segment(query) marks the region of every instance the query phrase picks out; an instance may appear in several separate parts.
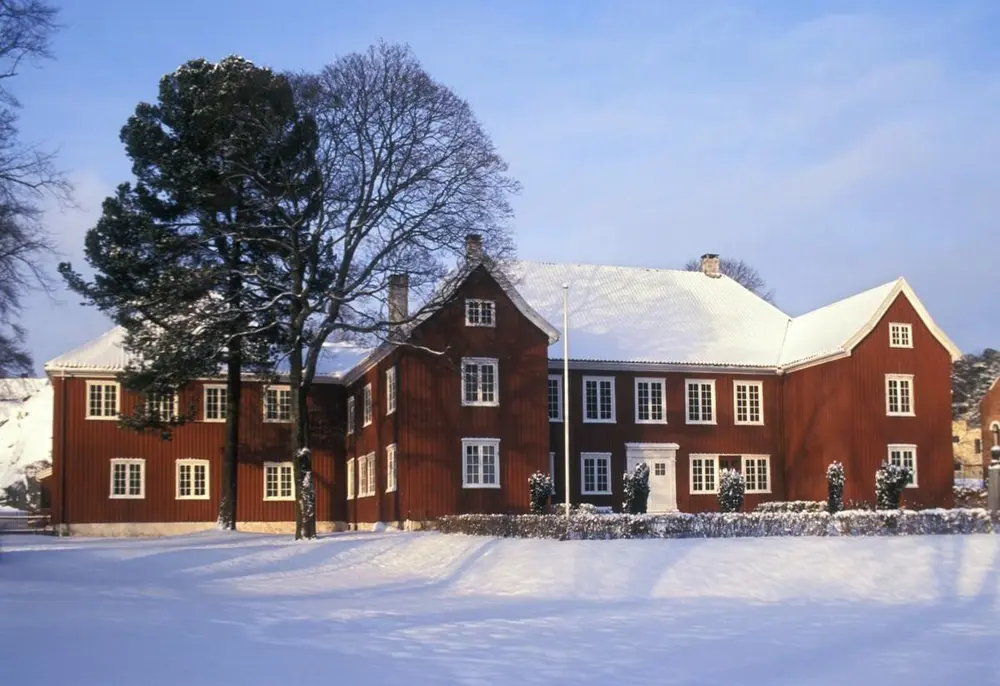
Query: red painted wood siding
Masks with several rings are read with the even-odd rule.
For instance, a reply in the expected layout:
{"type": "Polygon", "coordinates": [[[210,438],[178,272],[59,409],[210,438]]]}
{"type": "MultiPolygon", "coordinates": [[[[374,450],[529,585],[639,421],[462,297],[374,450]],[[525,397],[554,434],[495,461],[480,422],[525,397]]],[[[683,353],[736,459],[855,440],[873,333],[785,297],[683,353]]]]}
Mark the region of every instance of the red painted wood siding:
{"type": "Polygon", "coordinates": [[[825,469],[835,459],[844,465],[846,475],[845,500],[874,502],[874,474],[887,455],[889,443],[917,445],[918,487],[904,491],[904,502],[909,506],[948,506],[952,505],[953,461],[951,438],[951,361],[948,351],[935,339],[904,295],[899,296],[872,332],[854,349],[851,356],[787,374],[784,382],[786,478],[788,499],[821,500],[826,498],[825,469]],[[885,374],[913,374],[914,417],[886,417],[885,374]],[[913,328],[913,349],[889,347],[889,322],[910,323],[913,328]]]}

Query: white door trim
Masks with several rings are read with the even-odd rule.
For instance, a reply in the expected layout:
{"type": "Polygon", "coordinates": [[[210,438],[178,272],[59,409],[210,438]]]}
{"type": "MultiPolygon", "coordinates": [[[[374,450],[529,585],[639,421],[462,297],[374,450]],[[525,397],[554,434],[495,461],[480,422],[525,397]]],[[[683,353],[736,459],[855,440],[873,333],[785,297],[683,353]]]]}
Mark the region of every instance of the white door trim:
{"type": "Polygon", "coordinates": [[[646,462],[650,469],[649,513],[678,511],[677,502],[676,456],[680,446],[675,443],[625,443],[627,467],[630,471],[640,462],[646,462]],[[656,462],[666,462],[666,475],[657,478],[654,473],[654,466],[656,462]]]}

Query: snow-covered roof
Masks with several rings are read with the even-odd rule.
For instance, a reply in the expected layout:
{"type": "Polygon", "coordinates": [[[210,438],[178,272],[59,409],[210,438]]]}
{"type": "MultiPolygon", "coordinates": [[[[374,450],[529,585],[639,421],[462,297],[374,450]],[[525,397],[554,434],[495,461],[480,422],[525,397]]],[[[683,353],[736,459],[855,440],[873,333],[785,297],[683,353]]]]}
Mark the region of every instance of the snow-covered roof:
{"type": "Polygon", "coordinates": [[[0,378],[0,403],[5,402],[22,402],[45,386],[49,381],[45,378],[15,377],[17,378],[0,378]]]}

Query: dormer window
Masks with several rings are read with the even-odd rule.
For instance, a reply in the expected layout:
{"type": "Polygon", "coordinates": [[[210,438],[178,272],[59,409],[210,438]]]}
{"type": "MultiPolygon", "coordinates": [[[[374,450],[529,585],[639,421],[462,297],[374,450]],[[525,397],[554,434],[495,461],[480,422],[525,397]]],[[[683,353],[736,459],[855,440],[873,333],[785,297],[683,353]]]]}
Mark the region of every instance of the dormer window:
{"type": "Polygon", "coordinates": [[[913,348],[912,335],[912,325],[905,323],[890,323],[889,327],[890,331],[890,347],[897,348],[913,348]]]}
{"type": "Polygon", "coordinates": [[[475,299],[466,299],[466,325],[473,327],[495,327],[495,301],[491,300],[475,299]]]}

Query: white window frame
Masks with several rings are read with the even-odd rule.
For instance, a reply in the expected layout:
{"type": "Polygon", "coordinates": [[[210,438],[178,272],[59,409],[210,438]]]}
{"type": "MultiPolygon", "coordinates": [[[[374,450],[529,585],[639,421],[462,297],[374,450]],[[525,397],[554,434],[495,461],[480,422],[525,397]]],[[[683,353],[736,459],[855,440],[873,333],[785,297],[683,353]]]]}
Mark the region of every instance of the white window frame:
{"type": "Polygon", "coordinates": [[[362,428],[369,426],[373,423],[373,410],[372,387],[372,383],[367,383],[362,390],[362,428]]]}
{"type": "Polygon", "coordinates": [[[289,461],[284,462],[264,462],[262,471],[263,483],[263,500],[268,502],[275,501],[294,501],[296,488],[294,473],[293,463],[289,461]],[[268,496],[267,491],[267,474],[269,469],[277,469],[277,496],[268,496]],[[285,469],[289,470],[291,475],[291,494],[287,496],[281,495],[281,481],[282,473],[285,469]]]}
{"type": "Polygon", "coordinates": [[[889,344],[891,348],[902,348],[913,349],[913,337],[912,324],[896,322],[889,322],[889,344]],[[898,333],[898,343],[895,341],[898,333]]]}
{"type": "Polygon", "coordinates": [[[688,465],[689,479],[689,494],[694,495],[712,495],[718,493],[719,475],[719,454],[703,454],[693,453],[689,455],[688,465]],[[695,490],[694,469],[696,461],[702,461],[703,465],[703,481],[705,481],[704,476],[704,463],[711,463],[713,466],[713,482],[711,489],[695,490]]]}
{"type": "MultiPolygon", "coordinates": [[[[989,431],[990,435],[990,440],[993,445],[997,445],[996,437],[997,435],[997,429],[1000,429],[1000,422],[996,421],[992,421],[990,425],[989,431]]],[[[986,449],[984,444],[984,446],[984,452],[986,449]]]]}
{"type": "Polygon", "coordinates": [[[110,380],[86,380],[85,417],[88,420],[117,420],[120,413],[121,399],[121,388],[118,382],[110,380]],[[92,408],[90,400],[91,396],[91,386],[101,386],[101,400],[102,414],[96,415],[91,413],[92,408]],[[107,414],[103,412],[105,401],[105,392],[104,387],[111,386],[115,388],[115,402],[112,414],[107,414]]]}
{"type": "Polygon", "coordinates": [[[889,444],[887,448],[887,462],[891,464],[899,464],[906,467],[903,453],[908,451],[912,453],[913,466],[912,473],[912,482],[907,484],[905,488],[918,488],[917,446],[914,444],[889,444]],[[894,462],[892,456],[893,452],[900,452],[900,463],[894,462]]]}
{"type": "Polygon", "coordinates": [[[203,421],[213,423],[225,423],[228,409],[228,387],[223,384],[205,384],[203,387],[202,397],[203,403],[203,421]],[[219,406],[219,411],[220,417],[209,417],[208,409],[209,407],[208,398],[210,390],[221,392],[223,402],[219,406]]]}
{"type": "Polygon", "coordinates": [[[734,421],[735,425],[754,425],[761,426],[765,424],[764,418],[763,395],[763,381],[756,381],[740,380],[734,380],[733,391],[733,399],[734,421]],[[739,417],[740,412],[739,403],[739,392],[741,386],[747,386],[747,420],[741,421],[739,417]],[[758,395],[758,403],[759,421],[754,421],[750,419],[751,413],[750,392],[750,387],[756,387],[758,395]]]}
{"type": "Polygon", "coordinates": [[[392,366],[386,370],[385,374],[386,386],[386,416],[391,415],[396,411],[397,405],[397,379],[396,366],[392,366]]]}
{"type": "Polygon", "coordinates": [[[347,460],[346,467],[346,496],[347,500],[354,500],[356,491],[355,486],[356,481],[355,476],[355,467],[356,461],[354,457],[347,460]]]}
{"type": "Polygon", "coordinates": [[[358,468],[358,482],[357,497],[358,499],[376,496],[377,486],[377,471],[376,455],[374,451],[357,458],[358,468]]]}
{"type": "Polygon", "coordinates": [[[110,470],[109,499],[145,499],[145,486],[146,478],[145,459],[141,458],[114,458],[110,460],[110,470]],[[122,494],[115,494],[114,489],[114,483],[115,465],[119,464],[126,466],[125,481],[125,487],[126,493],[122,494]],[[138,465],[140,469],[140,494],[129,494],[129,492],[131,466],[138,465]]]}
{"type": "Polygon", "coordinates": [[[291,390],[289,385],[265,385],[262,390],[262,411],[263,421],[267,423],[289,423],[291,420],[291,390]],[[276,405],[278,418],[268,418],[267,413],[267,395],[270,390],[276,392],[276,405]],[[281,397],[282,393],[288,393],[289,409],[289,415],[286,419],[281,418],[281,397]]]}
{"type": "Polygon", "coordinates": [[[462,405],[478,407],[499,407],[499,389],[500,385],[499,374],[499,362],[497,358],[474,357],[467,357],[461,359],[461,372],[460,376],[462,405]],[[483,366],[491,366],[493,370],[493,401],[482,401],[482,370],[483,366]],[[467,395],[467,391],[465,374],[467,365],[476,365],[477,369],[476,376],[477,398],[470,399],[467,395]]]}
{"type": "Polygon", "coordinates": [[[171,393],[154,393],[156,392],[145,395],[144,399],[147,415],[151,414],[151,409],[156,405],[157,412],[157,416],[160,421],[169,421],[178,417],[179,401],[179,394],[175,392],[171,393]],[[173,399],[173,413],[169,416],[165,416],[162,410],[166,399],[172,395],[173,399]]]}
{"type": "Polygon", "coordinates": [[[501,471],[500,438],[463,438],[461,462],[463,489],[501,489],[501,471]],[[493,446],[495,455],[495,483],[484,483],[484,462],[482,452],[482,446],[493,446]],[[468,482],[467,448],[471,446],[479,446],[478,473],[478,483],[472,483],[468,482]]]}
{"type": "MultiPolygon", "coordinates": [[[[886,416],[910,417],[915,416],[915,404],[914,375],[900,374],[885,374],[885,398],[886,416]],[[899,382],[904,381],[908,383],[909,395],[909,411],[891,411],[891,398],[890,389],[892,381],[899,382]]],[[[902,407],[902,395],[900,392],[899,399],[899,406],[902,407]]],[[[901,390],[902,386],[896,386],[901,390]]]]}
{"type": "Polygon", "coordinates": [[[347,398],[346,417],[346,433],[350,435],[355,433],[356,417],[356,397],[352,394],[347,398]]]}
{"type": "Polygon", "coordinates": [[[636,377],[634,383],[635,421],[636,424],[667,424],[666,378],[636,377]],[[639,392],[639,388],[640,384],[649,384],[650,388],[650,419],[640,419],[639,392]],[[660,407],[662,419],[653,419],[652,414],[653,407],[652,400],[652,389],[653,385],[658,385],[660,389],[660,393],[661,403],[660,407]]]}
{"type": "MultiPolygon", "coordinates": [[[[749,454],[745,455],[741,455],[741,472],[745,480],[747,479],[749,461],[766,461],[766,485],[765,489],[749,488],[749,481],[744,481],[747,485],[745,493],[750,494],[770,494],[772,491],[772,472],[771,468],[770,455],[758,454],[749,454]]],[[[755,465],[755,469],[759,466],[760,465],[755,465]]]]}
{"type": "Polygon", "coordinates": [[[471,327],[485,327],[494,328],[496,325],[496,301],[487,299],[465,299],[465,325],[471,327]],[[472,305],[478,306],[479,312],[478,318],[481,320],[474,323],[470,317],[472,305]],[[489,322],[482,322],[483,305],[487,305],[491,315],[489,322]]]}
{"type": "Polygon", "coordinates": [[[210,460],[187,458],[175,460],[175,500],[209,500],[211,491],[210,480],[210,460]],[[182,467],[191,467],[191,495],[181,495],[181,473],[182,467]],[[200,466],[204,468],[205,472],[205,492],[201,495],[195,494],[195,468],[200,466]]]}
{"type": "Polygon", "coordinates": [[[393,443],[386,447],[386,493],[395,492],[398,487],[398,473],[397,450],[397,444],[393,443]]]}
{"type": "Polygon", "coordinates": [[[582,410],[583,423],[616,423],[616,377],[612,376],[584,376],[582,380],[582,401],[583,405],[582,410]],[[600,418],[601,410],[601,383],[610,382],[611,390],[611,414],[610,418],[600,418]],[[597,418],[589,418],[587,415],[587,389],[588,383],[597,383],[597,418]]]}
{"type": "Polygon", "coordinates": [[[718,423],[716,379],[686,379],[684,384],[685,404],[685,423],[691,425],[715,425],[718,423]],[[701,410],[702,404],[702,385],[708,385],[711,389],[711,406],[712,416],[711,420],[707,420],[703,419],[701,410]],[[695,420],[691,419],[690,388],[693,385],[698,385],[698,397],[699,419],[695,420]]]}
{"type": "Polygon", "coordinates": [[[582,452],[580,455],[580,483],[581,495],[612,495],[612,464],[611,460],[612,456],[610,452],[582,452]],[[607,488],[603,490],[597,489],[598,483],[598,468],[597,466],[599,462],[605,462],[607,467],[607,488]],[[594,490],[588,490],[586,487],[586,464],[587,460],[594,460],[594,490]]]}
{"type": "MultiPolygon", "coordinates": [[[[549,421],[553,423],[561,423],[563,420],[564,400],[563,391],[563,379],[562,375],[554,374],[549,374],[547,382],[555,381],[557,385],[558,407],[557,416],[553,417],[549,412],[549,421]]],[[[549,409],[549,401],[548,384],[547,387],[547,413],[549,409]]]]}

